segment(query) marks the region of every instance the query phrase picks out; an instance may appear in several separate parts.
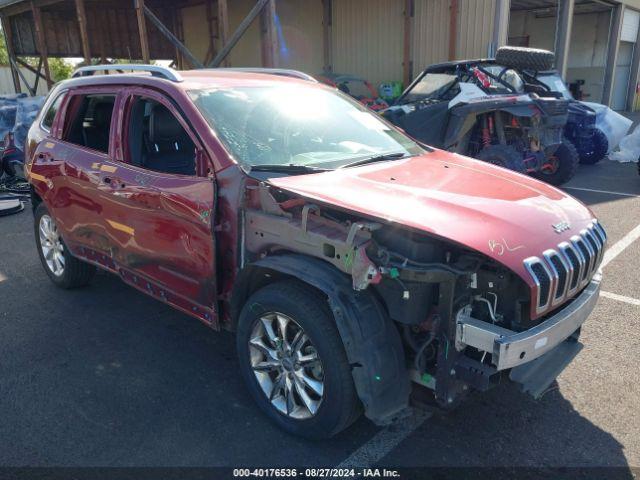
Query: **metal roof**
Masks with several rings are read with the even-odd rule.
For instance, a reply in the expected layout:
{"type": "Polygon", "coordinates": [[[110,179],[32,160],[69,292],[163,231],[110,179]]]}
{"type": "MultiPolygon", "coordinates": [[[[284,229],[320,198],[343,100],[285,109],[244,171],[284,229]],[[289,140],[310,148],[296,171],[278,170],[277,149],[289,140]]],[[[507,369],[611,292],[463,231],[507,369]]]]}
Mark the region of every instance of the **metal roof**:
{"type": "MultiPolygon", "coordinates": [[[[511,0],[511,11],[535,11],[535,12],[543,15],[546,13],[555,15],[555,11],[558,4],[558,0],[511,0]]],[[[610,10],[614,6],[604,0],[593,1],[595,0],[575,0],[574,14],[596,13],[610,10]]]]}

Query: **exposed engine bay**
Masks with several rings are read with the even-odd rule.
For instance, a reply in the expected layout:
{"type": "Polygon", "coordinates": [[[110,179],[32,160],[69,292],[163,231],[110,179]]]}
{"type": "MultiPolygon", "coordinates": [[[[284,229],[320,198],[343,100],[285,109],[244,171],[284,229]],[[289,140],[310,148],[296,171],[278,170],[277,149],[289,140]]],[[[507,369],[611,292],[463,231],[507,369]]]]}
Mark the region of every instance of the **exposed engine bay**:
{"type": "Polygon", "coordinates": [[[426,234],[365,219],[334,209],[321,207],[262,183],[253,190],[253,207],[245,210],[245,248],[242,261],[249,263],[261,258],[292,253],[304,254],[327,261],[351,277],[354,292],[368,290],[372,292],[394,323],[402,340],[407,371],[415,382],[436,391],[436,400],[444,407],[459,402],[469,385],[484,390],[497,383],[503,373],[496,369],[490,352],[457,342],[457,317],[463,315],[497,329],[513,333],[528,329],[540,322],[540,318],[531,318],[531,289],[520,277],[494,260],[476,252],[426,234]]]}

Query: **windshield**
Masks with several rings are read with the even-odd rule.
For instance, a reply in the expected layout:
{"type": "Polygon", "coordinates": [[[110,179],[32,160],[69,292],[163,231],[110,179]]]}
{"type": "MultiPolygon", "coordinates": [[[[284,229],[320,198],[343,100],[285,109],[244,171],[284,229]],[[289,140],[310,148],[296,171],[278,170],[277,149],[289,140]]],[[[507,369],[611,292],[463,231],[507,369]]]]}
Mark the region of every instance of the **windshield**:
{"type": "Polygon", "coordinates": [[[538,80],[548,87],[552,91],[561,93],[564,98],[570,100],[574,99],[571,93],[567,88],[564,82],[560,76],[556,74],[551,75],[541,75],[537,77],[538,80]]]}
{"type": "Polygon", "coordinates": [[[432,98],[445,100],[455,97],[459,92],[459,87],[457,84],[458,76],[454,74],[438,73],[428,73],[421,78],[406,95],[404,99],[409,102],[432,98]]]}
{"type": "Polygon", "coordinates": [[[395,153],[400,157],[422,154],[424,150],[414,142],[361,105],[340,93],[320,88],[300,86],[260,86],[198,90],[189,92],[192,100],[236,160],[246,167],[263,165],[300,166],[323,168],[338,168],[362,159],[395,153]]]}

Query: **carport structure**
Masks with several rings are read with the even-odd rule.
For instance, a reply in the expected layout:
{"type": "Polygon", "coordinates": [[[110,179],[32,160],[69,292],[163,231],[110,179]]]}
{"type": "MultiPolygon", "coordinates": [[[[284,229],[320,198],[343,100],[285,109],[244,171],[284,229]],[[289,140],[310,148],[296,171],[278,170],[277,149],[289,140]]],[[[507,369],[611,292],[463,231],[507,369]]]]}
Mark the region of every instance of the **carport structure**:
{"type": "Polygon", "coordinates": [[[556,67],[575,92],[581,91],[585,100],[604,103],[617,110],[632,110],[636,101],[636,92],[640,59],[640,49],[635,47],[640,39],[640,2],[628,0],[622,2],[605,0],[511,0],[508,42],[513,45],[527,46],[554,50],[556,54],[556,67]]]}
{"type": "Polygon", "coordinates": [[[505,43],[510,0],[118,0],[0,0],[0,10],[13,70],[14,85],[21,87],[18,66],[37,72],[37,79],[52,83],[47,60],[51,57],[83,57],[85,63],[121,59],[138,60],[169,59],[179,68],[196,68],[216,66],[255,66],[292,68],[315,74],[329,71],[360,75],[376,84],[389,81],[400,81],[407,84],[418,71],[430,64],[454,59],[486,57],[499,45],[505,43]],[[34,68],[32,61],[24,67],[26,56],[40,57],[40,66],[34,68]]]}
{"type": "Polygon", "coordinates": [[[260,16],[263,63],[266,67],[273,65],[275,43],[274,16],[275,0],[258,0],[239,26],[237,31],[229,37],[228,10],[227,0],[209,0],[205,2],[158,0],[0,0],[0,15],[16,92],[21,91],[21,79],[31,93],[35,91],[40,80],[46,81],[49,87],[53,84],[49,63],[49,57],[82,57],[85,64],[95,63],[96,58],[103,64],[118,59],[140,60],[148,64],[151,59],[170,60],[179,69],[221,65],[239,38],[254,20],[260,16]],[[195,3],[206,5],[208,31],[206,35],[209,47],[205,59],[198,59],[185,44],[181,10],[195,3]],[[19,67],[26,68],[35,74],[35,85],[30,86],[22,75],[19,67]],[[24,57],[38,57],[39,61],[36,68],[25,61],[24,57]]]}

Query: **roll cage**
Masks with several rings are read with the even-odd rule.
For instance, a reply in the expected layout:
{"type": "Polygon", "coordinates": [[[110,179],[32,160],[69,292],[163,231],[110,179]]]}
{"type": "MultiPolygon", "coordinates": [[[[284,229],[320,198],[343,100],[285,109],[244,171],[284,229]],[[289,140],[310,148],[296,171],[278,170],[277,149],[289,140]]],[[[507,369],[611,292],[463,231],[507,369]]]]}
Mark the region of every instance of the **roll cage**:
{"type": "Polygon", "coordinates": [[[482,80],[483,75],[487,80],[492,79],[506,89],[508,94],[522,94],[515,87],[504,79],[505,72],[511,70],[515,71],[521,79],[525,87],[523,92],[543,94],[543,96],[557,96],[546,85],[538,80],[535,75],[529,72],[520,71],[512,67],[497,64],[494,59],[477,59],[443,63],[430,66],[414,79],[394,104],[399,105],[416,101],[406,102],[406,98],[417,85],[429,74],[447,74],[456,76],[457,80],[446,89],[431,97],[425,98],[440,99],[460,82],[473,82],[485,93],[489,95],[496,95],[482,80]],[[486,68],[493,66],[503,67],[497,75],[486,68]]]}

